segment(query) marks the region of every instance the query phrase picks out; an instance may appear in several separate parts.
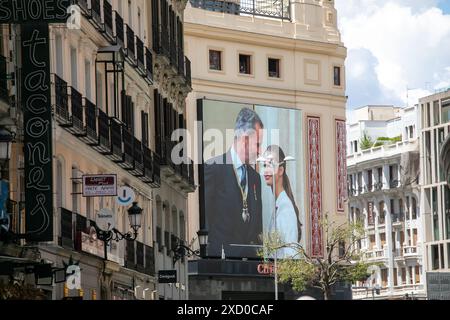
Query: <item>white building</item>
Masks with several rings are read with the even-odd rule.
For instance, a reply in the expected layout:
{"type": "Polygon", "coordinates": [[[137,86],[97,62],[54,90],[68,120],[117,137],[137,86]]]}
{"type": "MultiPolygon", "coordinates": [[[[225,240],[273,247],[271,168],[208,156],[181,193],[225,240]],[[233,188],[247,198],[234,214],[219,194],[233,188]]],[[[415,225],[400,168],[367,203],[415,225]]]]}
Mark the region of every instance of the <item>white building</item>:
{"type": "Polygon", "coordinates": [[[353,121],[348,124],[348,155],[347,159],[349,186],[349,213],[351,221],[359,221],[363,223],[366,231],[366,237],[358,246],[363,251],[368,262],[380,264],[372,269],[372,276],[364,283],[358,283],[353,293],[355,299],[373,299],[371,289],[377,286],[382,289],[376,298],[390,299],[403,298],[407,296],[424,297],[424,275],[422,266],[421,245],[423,237],[421,228],[419,175],[419,152],[417,107],[401,108],[390,106],[366,106],[353,111],[353,121]]]}
{"type": "Polygon", "coordinates": [[[421,210],[423,214],[424,236],[424,264],[428,280],[427,289],[429,299],[448,299],[448,296],[443,296],[443,290],[434,290],[437,286],[429,287],[430,281],[429,275],[448,273],[450,269],[450,193],[447,180],[448,170],[448,137],[450,130],[450,90],[448,90],[423,98],[419,100],[422,126],[421,137],[421,179],[422,195],[421,210]],[[442,154],[442,164],[440,160],[440,154],[442,154]]]}

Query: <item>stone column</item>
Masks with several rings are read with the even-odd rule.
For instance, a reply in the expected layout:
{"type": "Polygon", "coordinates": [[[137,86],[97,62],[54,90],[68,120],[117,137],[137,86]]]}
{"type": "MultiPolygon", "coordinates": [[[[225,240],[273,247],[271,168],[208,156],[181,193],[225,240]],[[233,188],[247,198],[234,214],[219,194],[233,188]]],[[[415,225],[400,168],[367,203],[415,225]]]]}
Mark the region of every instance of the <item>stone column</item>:
{"type": "Polygon", "coordinates": [[[381,243],[380,235],[379,230],[379,218],[378,220],[379,214],[377,202],[376,204],[374,201],[373,206],[373,213],[375,217],[375,238],[376,248],[379,249],[383,249],[381,243]]]}
{"type": "MultiPolygon", "coordinates": [[[[386,234],[387,249],[388,259],[388,286],[391,292],[393,291],[394,282],[393,279],[394,258],[392,250],[393,249],[392,228],[392,223],[391,214],[389,206],[386,205],[386,222],[385,226],[386,234]]],[[[389,199],[385,196],[384,199],[385,204],[387,204],[389,199]]]]}
{"type": "Polygon", "coordinates": [[[415,282],[413,281],[412,283],[411,280],[411,274],[409,272],[409,268],[407,265],[405,269],[406,271],[406,284],[410,284],[415,282]]]}
{"type": "Polygon", "coordinates": [[[389,180],[390,179],[389,174],[389,165],[385,165],[387,164],[383,165],[383,178],[382,176],[383,188],[381,189],[386,190],[390,189],[389,180]]]}

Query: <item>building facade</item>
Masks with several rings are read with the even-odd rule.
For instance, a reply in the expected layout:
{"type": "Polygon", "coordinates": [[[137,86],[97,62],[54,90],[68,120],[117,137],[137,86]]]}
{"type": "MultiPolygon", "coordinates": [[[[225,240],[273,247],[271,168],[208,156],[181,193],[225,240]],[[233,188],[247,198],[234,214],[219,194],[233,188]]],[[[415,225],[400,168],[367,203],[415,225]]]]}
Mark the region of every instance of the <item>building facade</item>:
{"type": "Polygon", "coordinates": [[[364,283],[357,283],[353,293],[354,299],[373,299],[373,288],[379,288],[379,294],[374,296],[378,299],[401,299],[409,296],[419,298],[424,298],[424,272],[422,255],[423,233],[420,205],[421,197],[419,181],[419,158],[420,124],[417,113],[419,107],[399,108],[391,106],[366,106],[353,111],[352,120],[348,125],[348,155],[347,159],[349,187],[349,221],[363,223],[367,236],[357,245],[364,253],[367,262],[379,264],[371,268],[371,277],[364,283]]]}
{"type": "MultiPolygon", "coordinates": [[[[304,173],[297,181],[297,187],[298,206],[305,210],[303,225],[303,244],[308,251],[318,255],[323,255],[323,233],[318,222],[327,212],[334,221],[346,222],[345,123],[345,61],[347,52],[340,38],[334,1],[299,1],[283,6],[286,2],[269,3],[229,1],[217,1],[205,2],[193,0],[188,3],[185,13],[185,29],[186,53],[192,62],[192,92],[187,99],[188,127],[193,130],[198,127],[196,121],[202,121],[205,128],[209,126],[207,121],[227,121],[231,124],[236,119],[235,108],[246,106],[260,111],[264,117],[264,106],[269,106],[273,115],[282,109],[301,114],[286,118],[279,131],[295,125],[300,125],[301,129],[286,140],[285,145],[301,150],[296,155],[296,161],[288,170],[297,170],[304,173]],[[215,106],[229,111],[214,114],[215,106]]],[[[231,260],[231,248],[224,246],[220,259],[220,243],[213,251],[210,245],[209,259],[190,262],[190,297],[194,299],[255,298],[273,297],[273,277],[266,273],[258,273],[258,264],[245,258],[231,260]],[[240,270],[238,275],[231,270],[240,270]]],[[[189,196],[189,238],[193,247],[198,245],[196,234],[198,230],[208,229],[208,219],[213,213],[204,209],[201,188],[189,196]]],[[[280,287],[280,296],[293,299],[295,295],[280,287]]],[[[202,153],[194,150],[200,161],[207,160],[202,153]]],[[[275,121],[271,116],[265,118],[266,124],[275,121]]],[[[201,130],[195,141],[202,141],[201,130]]],[[[198,184],[203,185],[199,176],[198,184]]],[[[220,123],[214,128],[220,128],[220,123]]]]}
{"type": "Polygon", "coordinates": [[[448,158],[447,154],[448,146],[447,138],[449,134],[450,91],[446,90],[419,100],[422,129],[421,134],[421,177],[422,195],[421,209],[423,213],[424,237],[424,263],[427,274],[427,291],[435,297],[441,293],[447,294],[443,299],[448,299],[447,290],[437,290],[430,276],[440,273],[448,272],[450,268],[450,192],[448,185],[448,158]]]}
{"type": "MultiPolygon", "coordinates": [[[[53,202],[53,241],[38,243],[15,239],[13,235],[0,244],[0,251],[6,262],[20,257],[24,245],[54,269],[63,268],[70,262],[81,266],[81,286],[79,291],[69,290],[63,282],[43,287],[49,298],[58,299],[81,295],[85,299],[141,299],[188,299],[186,261],[180,260],[173,265],[173,248],[186,241],[188,213],[187,195],[194,190],[194,166],[187,159],[181,164],[172,163],[171,153],[174,142],[167,140],[174,130],[185,127],[186,115],[185,100],[190,90],[190,63],[184,54],[183,27],[184,2],[176,0],[131,1],[113,0],[79,0],[72,9],[71,23],[51,24],[49,28],[51,85],[52,133],[53,199],[45,199],[53,202]],[[122,205],[117,197],[84,197],[83,192],[83,175],[112,174],[116,175],[118,188],[125,186],[134,190],[136,203],[143,209],[141,224],[136,241],[112,241],[105,250],[103,242],[98,240],[92,228],[101,209],[113,211],[115,228],[124,235],[131,230],[127,211],[132,205],[122,205]],[[156,275],[158,270],[178,269],[178,282],[173,284],[158,284],[156,275]]],[[[13,81],[1,79],[2,128],[14,133],[10,160],[4,169],[8,174],[4,179],[9,188],[8,204],[9,234],[27,234],[26,217],[31,214],[25,207],[28,190],[23,168],[27,165],[24,155],[24,131],[20,81],[18,77],[13,81]]],[[[20,74],[19,56],[21,29],[20,25],[2,25],[0,66],[2,74],[20,74]]]]}

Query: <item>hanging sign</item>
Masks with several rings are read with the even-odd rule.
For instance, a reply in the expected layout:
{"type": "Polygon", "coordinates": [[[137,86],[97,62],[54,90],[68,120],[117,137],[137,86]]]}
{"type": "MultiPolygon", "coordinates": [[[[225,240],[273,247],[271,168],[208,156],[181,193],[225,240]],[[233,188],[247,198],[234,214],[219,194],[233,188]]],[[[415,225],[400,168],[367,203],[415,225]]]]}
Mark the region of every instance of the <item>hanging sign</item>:
{"type": "Polygon", "coordinates": [[[82,177],[83,181],[83,197],[98,197],[117,196],[117,175],[86,175],[82,177]]]}

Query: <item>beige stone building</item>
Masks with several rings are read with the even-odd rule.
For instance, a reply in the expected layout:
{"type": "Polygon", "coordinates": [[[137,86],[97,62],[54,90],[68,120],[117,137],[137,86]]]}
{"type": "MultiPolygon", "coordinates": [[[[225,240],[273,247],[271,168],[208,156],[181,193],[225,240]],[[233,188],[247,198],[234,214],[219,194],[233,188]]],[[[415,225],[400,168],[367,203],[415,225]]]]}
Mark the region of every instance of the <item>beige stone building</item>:
{"type": "MultiPolygon", "coordinates": [[[[198,102],[213,101],[275,107],[302,111],[299,121],[302,125],[301,139],[290,142],[302,146],[302,152],[294,165],[302,172],[303,193],[295,195],[305,203],[298,204],[305,210],[304,232],[304,243],[310,252],[318,255],[323,254],[323,233],[317,223],[320,217],[328,213],[333,220],[344,222],[347,218],[346,192],[347,188],[345,144],[345,111],[346,107],[345,84],[345,62],[347,51],[341,39],[337,24],[337,14],[333,1],[318,1],[306,0],[291,2],[290,7],[257,6],[254,12],[245,1],[230,2],[214,1],[210,4],[192,0],[187,6],[185,13],[185,46],[186,54],[192,62],[192,92],[187,99],[188,128],[193,129],[198,118],[197,109],[198,102]]],[[[249,286],[257,293],[273,291],[273,281],[265,283],[262,279],[255,280],[251,274],[247,280],[243,278],[232,286],[226,271],[229,267],[222,267],[223,273],[215,277],[208,286],[211,290],[200,292],[202,281],[214,271],[199,271],[209,269],[206,261],[193,262],[190,274],[190,298],[226,298],[225,291],[248,291],[249,286]],[[261,281],[256,285],[253,281],[261,281]]],[[[213,214],[203,212],[200,205],[200,191],[189,195],[189,239],[195,239],[197,230],[206,228],[203,215],[213,214]]],[[[235,262],[223,261],[224,265],[235,262]]]]}
{"type": "MultiPolygon", "coordinates": [[[[177,244],[186,242],[187,194],[195,190],[193,182],[193,165],[175,165],[170,158],[171,143],[167,138],[173,130],[185,126],[185,99],[190,90],[190,61],[184,56],[183,41],[183,13],[186,2],[175,0],[81,0],[76,2],[80,11],[71,25],[53,23],[50,27],[50,56],[53,151],[53,241],[36,245],[40,257],[55,268],[59,268],[72,257],[81,266],[81,292],[66,290],[63,283],[45,287],[48,297],[54,299],[83,294],[85,299],[187,299],[187,267],[184,259],[173,264],[173,249],[177,244]],[[102,243],[88,236],[100,210],[105,208],[113,210],[116,230],[124,234],[130,231],[127,211],[132,205],[121,206],[115,197],[89,198],[82,195],[82,176],[115,173],[118,187],[129,186],[136,195],[135,200],[143,210],[141,224],[136,241],[112,241],[107,249],[108,260],[104,255],[102,243]],[[165,269],[178,269],[178,282],[158,285],[157,272],[165,269]]],[[[23,152],[22,106],[13,102],[19,101],[17,83],[2,81],[1,94],[2,113],[2,118],[10,117],[13,125],[7,128],[16,132],[9,169],[11,231],[17,234],[26,232],[24,202],[27,195],[23,168],[26,164],[23,152]],[[15,96],[10,105],[4,106],[8,96],[15,96]]],[[[3,67],[6,56],[8,71],[14,71],[21,31],[17,25],[10,29],[2,26],[0,62],[3,67]]],[[[23,240],[13,244],[1,242],[2,252],[20,252],[23,240]]]]}

